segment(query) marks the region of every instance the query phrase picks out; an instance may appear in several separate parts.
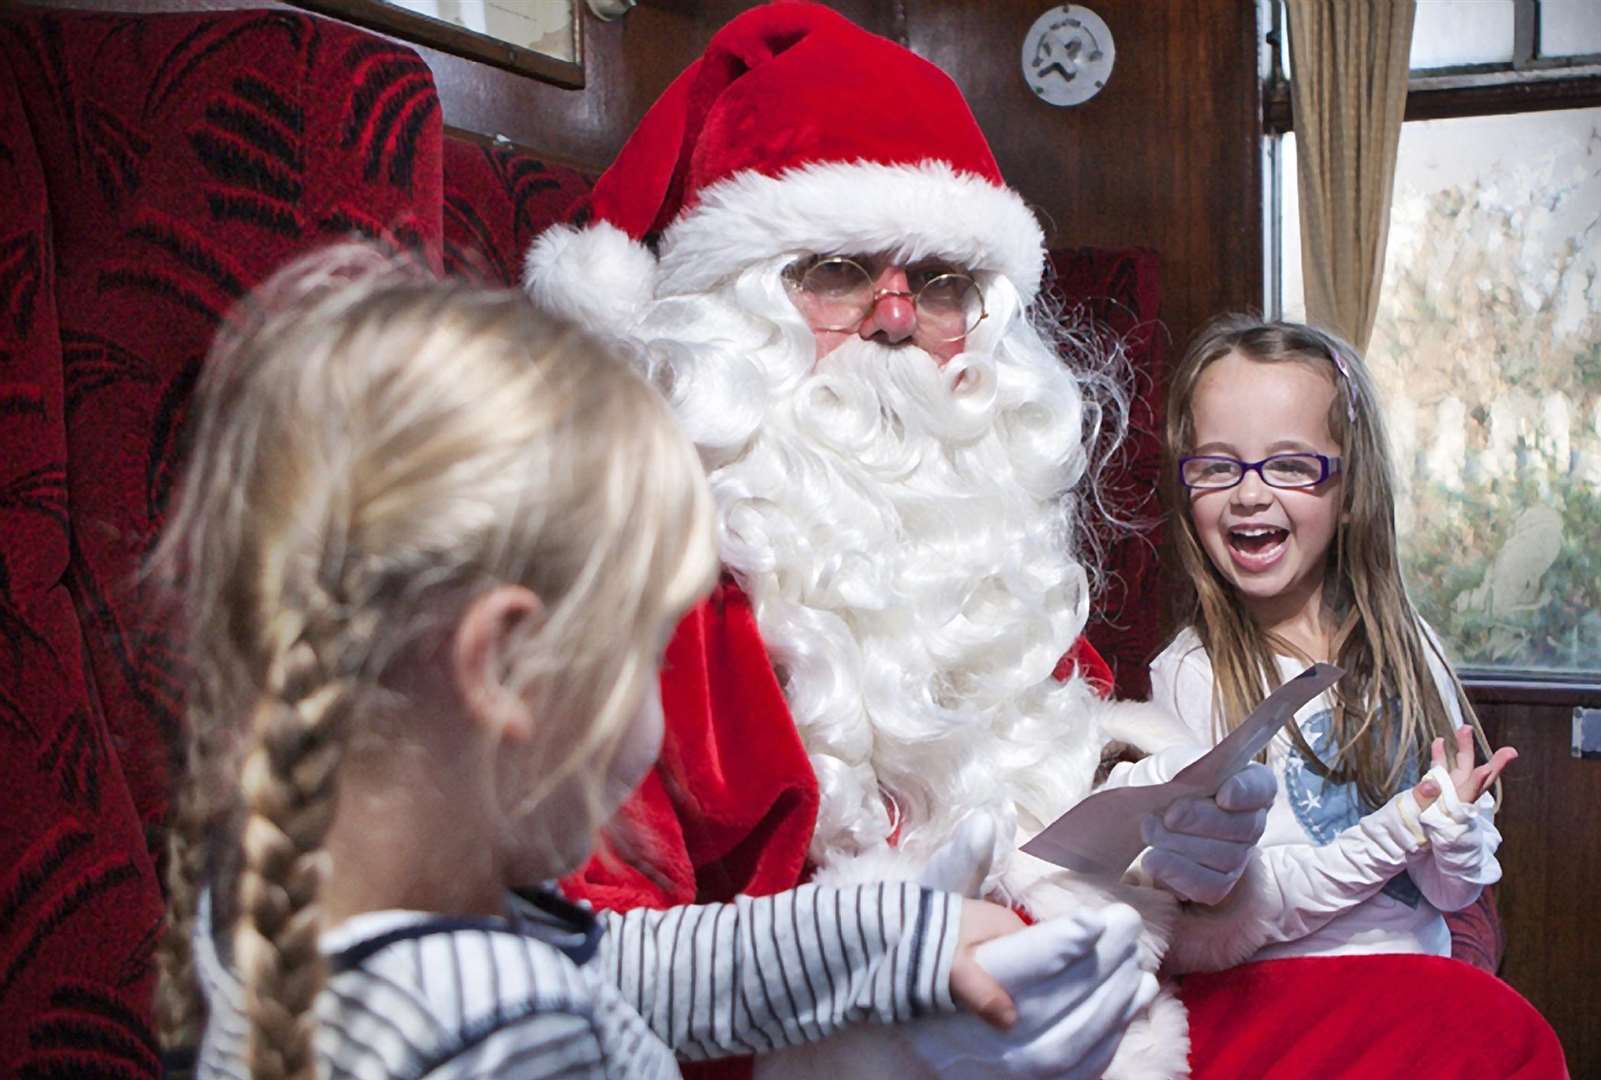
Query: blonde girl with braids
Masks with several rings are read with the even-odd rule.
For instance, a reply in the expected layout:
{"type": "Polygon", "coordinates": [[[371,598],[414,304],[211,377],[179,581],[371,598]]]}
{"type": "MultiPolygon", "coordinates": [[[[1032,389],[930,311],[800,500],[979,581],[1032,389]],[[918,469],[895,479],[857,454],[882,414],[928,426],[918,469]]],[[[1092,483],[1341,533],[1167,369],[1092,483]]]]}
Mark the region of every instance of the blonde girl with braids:
{"type": "MultiPolygon", "coordinates": [[[[1183,968],[1215,968],[1277,956],[1399,952],[1450,954],[1442,912],[1464,908],[1500,876],[1490,788],[1516,752],[1507,747],[1491,755],[1471,708],[1436,639],[1406,595],[1397,553],[1393,477],[1377,394],[1362,360],[1346,342],[1308,326],[1226,315],[1203,329],[1171,377],[1167,403],[1165,492],[1181,574],[1179,631],[1152,665],[1153,702],[1176,713],[1199,745],[1210,745],[1238,724],[1267,693],[1315,661],[1332,661],[1347,672],[1333,690],[1306,706],[1267,751],[1279,788],[1246,874],[1218,905],[1190,907],[1175,955],[1183,968]],[[1489,759],[1475,768],[1475,736],[1489,759]]],[[[1168,821],[1147,821],[1148,842],[1166,833],[1168,821]]]]}
{"type": "MultiPolygon", "coordinates": [[[[191,769],[172,846],[173,924],[163,954],[163,1032],[179,1047],[203,1031],[193,1065],[202,1076],[677,1076],[676,1061],[750,1052],[823,1037],[846,1023],[965,1008],[1000,1027],[1016,1016],[1009,995],[974,960],[976,944],[1020,927],[1010,910],[905,883],[835,890],[812,888],[730,904],[595,916],[541,886],[578,866],[605,821],[654,760],[663,734],[656,687],[660,654],[677,619],[710,588],[716,565],[710,497],[699,462],[662,401],[614,348],[536,313],[522,295],[444,283],[364,247],[330,250],[286,269],[250,298],[219,338],[199,387],[193,454],[158,561],[179,593],[193,660],[191,769]]],[[[1125,988],[1109,1007],[1132,1011],[1141,983],[1128,934],[1125,988]]]]}

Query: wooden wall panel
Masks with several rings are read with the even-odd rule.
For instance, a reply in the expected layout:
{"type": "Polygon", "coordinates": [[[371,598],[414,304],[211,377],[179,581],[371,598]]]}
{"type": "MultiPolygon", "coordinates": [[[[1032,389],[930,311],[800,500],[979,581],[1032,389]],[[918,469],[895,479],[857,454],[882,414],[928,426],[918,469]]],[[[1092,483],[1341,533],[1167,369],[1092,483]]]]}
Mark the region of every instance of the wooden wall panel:
{"type": "Polygon", "coordinates": [[[1601,761],[1575,759],[1570,754],[1572,706],[1475,702],[1493,746],[1512,745],[1521,753],[1503,778],[1503,805],[1496,820],[1505,840],[1499,854],[1505,876],[1496,894],[1509,940],[1501,975],[1530,1000],[1550,1022],[1562,1039],[1572,1077],[1601,1077],[1601,971],[1601,789],[1601,761]]]}
{"type": "Polygon", "coordinates": [[[1251,0],[1095,0],[1090,5],[1106,22],[1115,40],[1116,64],[1105,89],[1079,107],[1053,108],[1036,99],[1020,77],[1020,53],[1025,30],[1049,5],[1039,0],[908,0],[905,20],[909,45],[949,71],[967,95],[1009,181],[1043,212],[1060,246],[1145,246],[1161,253],[1163,320],[1179,349],[1206,318],[1218,312],[1262,305],[1263,257],[1260,92],[1258,83],[1256,6],[1251,0]]]}

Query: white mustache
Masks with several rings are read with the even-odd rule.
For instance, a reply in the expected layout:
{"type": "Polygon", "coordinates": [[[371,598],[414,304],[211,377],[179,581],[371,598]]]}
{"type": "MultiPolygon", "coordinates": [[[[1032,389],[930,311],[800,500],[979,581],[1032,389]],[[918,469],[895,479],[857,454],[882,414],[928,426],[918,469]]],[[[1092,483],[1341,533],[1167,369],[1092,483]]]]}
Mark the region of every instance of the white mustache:
{"type": "Polygon", "coordinates": [[[941,444],[965,445],[985,436],[995,424],[996,370],[992,359],[972,353],[959,354],[943,365],[928,352],[910,344],[893,346],[853,337],[828,354],[801,384],[792,400],[796,427],[842,454],[852,456],[871,469],[895,472],[914,463],[895,456],[883,459],[884,448],[911,443],[921,434],[941,444]]]}

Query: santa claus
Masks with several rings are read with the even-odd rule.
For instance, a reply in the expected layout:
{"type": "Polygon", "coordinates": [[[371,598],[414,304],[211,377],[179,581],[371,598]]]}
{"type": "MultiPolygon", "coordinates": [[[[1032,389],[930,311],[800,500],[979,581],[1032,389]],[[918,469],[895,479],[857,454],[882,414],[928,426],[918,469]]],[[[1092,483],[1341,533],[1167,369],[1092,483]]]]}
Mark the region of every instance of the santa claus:
{"type": "MultiPolygon", "coordinates": [[[[1061,332],[1037,311],[1045,249],[1038,219],[1005,181],[959,90],[931,63],[817,5],[779,2],[735,18],[655,105],[568,226],[550,231],[528,254],[527,287],[540,304],[633,341],[701,451],[718,505],[725,580],[668,646],[662,687],[669,732],[660,764],[614,830],[613,853],[564,886],[604,906],[661,905],[780,890],[803,880],[964,879],[1036,919],[1080,911],[1091,943],[1119,902],[1135,905],[1144,920],[1139,962],[1156,971],[1185,902],[1216,903],[1242,874],[1274,791],[1270,773],[1256,765],[1170,821],[1129,881],[1091,886],[1017,851],[1018,844],[1089,792],[1110,742],[1171,747],[1180,730],[1145,707],[1110,705],[1096,688],[1100,661],[1080,640],[1091,596],[1081,539],[1092,451],[1116,388],[1087,350],[1064,352],[1061,332]]],[[[1165,993],[1122,1036],[1127,1004],[1093,997],[1108,975],[1087,945],[1071,980],[1060,957],[1011,957],[1005,977],[1026,1021],[1006,1036],[929,1020],[906,1026],[909,1038],[854,1041],[775,1063],[790,1071],[879,1074],[864,1055],[912,1051],[928,1068],[1095,1076],[1122,1039],[1108,1077],[1188,1076],[1185,1008],[1165,993]]],[[[1169,750],[1121,779],[1153,779],[1191,752],[1169,750]]]]}

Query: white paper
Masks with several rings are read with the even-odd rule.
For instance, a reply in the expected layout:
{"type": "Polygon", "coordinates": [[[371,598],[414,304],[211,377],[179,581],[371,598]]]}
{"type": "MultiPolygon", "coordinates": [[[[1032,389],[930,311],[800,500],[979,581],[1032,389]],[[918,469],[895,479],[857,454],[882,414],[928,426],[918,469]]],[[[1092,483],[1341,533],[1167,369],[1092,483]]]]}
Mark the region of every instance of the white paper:
{"type": "Polygon", "coordinates": [[[1164,812],[1172,803],[1186,796],[1209,797],[1260,753],[1296,712],[1334,684],[1345,673],[1337,666],[1320,662],[1280,686],[1204,756],[1187,766],[1167,783],[1110,789],[1088,796],[1021,847],[1024,852],[1088,876],[1118,879],[1145,847],[1140,826],[1145,815],[1164,812]]]}

